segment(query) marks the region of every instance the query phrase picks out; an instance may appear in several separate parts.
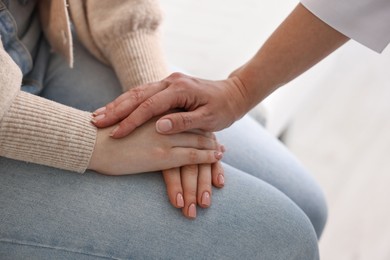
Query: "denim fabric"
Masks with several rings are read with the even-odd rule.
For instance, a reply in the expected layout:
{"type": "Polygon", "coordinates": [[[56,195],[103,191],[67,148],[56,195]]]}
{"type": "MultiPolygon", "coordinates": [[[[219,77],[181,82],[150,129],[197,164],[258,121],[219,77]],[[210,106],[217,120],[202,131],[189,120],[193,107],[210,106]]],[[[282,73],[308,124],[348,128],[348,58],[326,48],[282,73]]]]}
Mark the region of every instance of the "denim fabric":
{"type": "Polygon", "coordinates": [[[0,33],[2,42],[5,50],[11,56],[14,61],[20,68],[24,76],[32,69],[33,65],[32,57],[29,52],[19,39],[17,33],[17,27],[16,23],[8,9],[6,3],[0,0],[0,33]]]}
{"type": "MultiPolygon", "coordinates": [[[[35,46],[29,46],[31,50],[24,45],[18,35],[18,24],[14,21],[16,21],[7,7],[9,5],[4,0],[0,0],[0,27],[1,39],[5,49],[22,71],[23,75],[24,75],[21,89],[33,94],[39,94],[43,89],[43,81],[50,54],[50,49],[46,40],[43,36],[39,27],[33,25],[31,26],[25,25],[30,22],[34,23],[38,21],[29,21],[27,18],[23,19],[23,27],[27,27],[29,31],[24,33],[24,42],[32,42],[35,46]],[[38,41],[35,39],[40,38],[38,41]]],[[[30,2],[27,0],[18,0],[19,6],[15,4],[19,10],[30,2]]]]}
{"type": "Polygon", "coordinates": [[[48,43],[46,39],[42,36],[38,44],[36,56],[34,62],[34,66],[30,72],[26,75],[23,78],[22,86],[22,90],[30,93],[38,95],[42,92],[44,86],[43,82],[47,67],[50,56],[50,48],[48,43]]]}

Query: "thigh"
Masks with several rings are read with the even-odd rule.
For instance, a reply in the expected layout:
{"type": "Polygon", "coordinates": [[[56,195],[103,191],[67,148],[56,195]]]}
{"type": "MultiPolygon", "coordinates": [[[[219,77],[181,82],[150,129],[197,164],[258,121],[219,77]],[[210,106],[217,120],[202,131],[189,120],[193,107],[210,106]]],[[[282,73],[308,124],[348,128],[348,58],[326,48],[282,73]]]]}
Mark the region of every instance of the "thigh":
{"type": "Polygon", "coordinates": [[[318,259],[318,250],[316,234],[309,220],[299,207],[280,191],[259,179],[238,170],[228,165],[224,165],[229,183],[224,189],[214,191],[212,208],[199,210],[197,219],[192,221],[183,217],[179,209],[173,208],[168,201],[165,188],[160,173],[154,173],[117,177],[106,176],[88,172],[83,175],[76,174],[47,167],[0,158],[2,180],[0,184],[0,219],[0,258],[7,259],[24,258],[27,254],[33,259],[67,259],[71,258],[84,259],[110,258],[115,259],[303,259],[318,259]]]}
{"type": "MultiPolygon", "coordinates": [[[[246,116],[227,129],[217,133],[217,137],[220,142],[226,146],[227,150],[222,161],[242,171],[250,174],[273,186],[282,192],[298,205],[307,215],[311,221],[319,238],[325,225],[327,216],[327,209],[325,200],[321,189],[317,183],[285,146],[272,136],[259,124],[249,116],[246,116]]],[[[230,185],[229,179],[226,186],[230,185]]]]}
{"type": "Polygon", "coordinates": [[[44,89],[41,96],[57,102],[83,110],[92,111],[106,104],[114,99],[121,94],[122,90],[121,86],[113,70],[109,67],[99,61],[95,58],[78,42],[77,37],[75,37],[74,44],[74,68],[71,69],[63,57],[55,53],[51,55],[45,75],[44,84],[44,89]]]}

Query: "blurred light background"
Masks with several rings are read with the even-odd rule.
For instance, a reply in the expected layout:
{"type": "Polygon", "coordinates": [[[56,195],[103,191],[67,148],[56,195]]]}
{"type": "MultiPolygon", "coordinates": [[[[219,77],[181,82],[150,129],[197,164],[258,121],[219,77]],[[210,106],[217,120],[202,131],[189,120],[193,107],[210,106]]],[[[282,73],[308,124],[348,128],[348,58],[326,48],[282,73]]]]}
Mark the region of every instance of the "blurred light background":
{"type": "MultiPolygon", "coordinates": [[[[380,55],[354,42],[351,41],[314,68],[267,98],[262,105],[266,113],[268,130],[276,135],[287,129],[285,136],[286,144],[312,173],[322,186],[327,197],[329,208],[329,217],[327,226],[320,242],[321,259],[326,260],[342,259],[346,260],[371,259],[381,260],[390,259],[390,66],[390,46],[380,55]]],[[[162,33],[167,57],[170,64],[198,77],[210,79],[223,79],[233,70],[249,59],[298,2],[277,0],[270,1],[248,0],[244,1],[222,0],[189,0],[183,1],[161,0],[165,16],[162,33]]]]}

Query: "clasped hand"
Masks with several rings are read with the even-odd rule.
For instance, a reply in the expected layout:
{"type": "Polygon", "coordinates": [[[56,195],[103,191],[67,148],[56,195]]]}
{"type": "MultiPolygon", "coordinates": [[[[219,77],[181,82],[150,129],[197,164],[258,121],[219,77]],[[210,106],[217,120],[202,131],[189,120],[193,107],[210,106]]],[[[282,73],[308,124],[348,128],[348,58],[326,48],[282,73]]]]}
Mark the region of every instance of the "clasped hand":
{"type": "Polygon", "coordinates": [[[167,188],[169,200],[176,208],[181,208],[184,215],[190,218],[196,218],[196,205],[206,208],[210,206],[212,193],[211,182],[217,187],[222,187],[224,183],[223,169],[218,161],[222,158],[222,153],[224,149],[215,139],[214,134],[202,131],[197,131],[187,132],[170,135],[162,135],[156,132],[155,125],[156,119],[152,119],[132,132],[132,134],[120,139],[113,139],[109,135],[115,126],[99,129],[95,148],[90,163],[89,168],[98,172],[109,175],[121,175],[163,170],[163,175],[167,188]]]}
{"type": "MultiPolygon", "coordinates": [[[[201,129],[205,131],[214,131],[223,129],[245,114],[247,108],[242,106],[245,102],[247,93],[245,88],[239,79],[235,77],[220,81],[211,81],[194,78],[179,73],[175,73],[162,81],[139,86],[130,90],[102,108],[95,111],[94,124],[98,127],[105,127],[120,123],[115,127],[110,129],[112,138],[121,138],[129,134],[134,135],[138,129],[143,128],[143,124],[155,116],[167,114],[157,121],[155,130],[160,133],[167,134],[174,139],[179,138],[175,133],[181,133],[194,129],[201,129]],[[177,108],[181,109],[181,112],[165,114],[177,108]]],[[[211,199],[211,184],[221,188],[224,184],[223,170],[219,162],[210,164],[196,164],[194,161],[191,165],[178,168],[163,170],[163,175],[165,180],[170,201],[175,207],[182,208],[185,216],[192,218],[196,217],[196,203],[202,207],[210,207],[211,199]]],[[[155,160],[153,156],[148,155],[149,160],[155,160]]]]}

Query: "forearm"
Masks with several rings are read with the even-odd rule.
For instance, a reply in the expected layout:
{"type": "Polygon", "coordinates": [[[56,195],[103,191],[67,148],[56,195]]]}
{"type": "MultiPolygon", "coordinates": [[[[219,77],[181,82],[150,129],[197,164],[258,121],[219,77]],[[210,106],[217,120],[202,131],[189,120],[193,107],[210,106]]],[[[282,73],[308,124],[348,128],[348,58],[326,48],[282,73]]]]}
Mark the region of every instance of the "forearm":
{"type": "Polygon", "coordinates": [[[247,97],[248,103],[248,110],[253,107],[275,90],[297,77],[323,59],[342,45],[349,40],[348,38],[322,21],[314,15],[302,5],[300,3],[286,19],[274,32],[252,59],[241,68],[232,73],[231,77],[237,76],[241,80],[243,91],[247,97]]]}
{"type": "Polygon", "coordinates": [[[96,137],[96,128],[90,122],[90,113],[82,111],[27,93],[20,91],[10,107],[0,122],[0,156],[54,167],[79,172],[84,172],[88,165],[93,150],[96,137]]]}
{"type": "Polygon", "coordinates": [[[147,1],[124,0],[106,1],[89,1],[69,0],[73,22],[79,38],[95,56],[108,63],[113,67],[121,83],[123,90],[127,90],[138,85],[150,82],[158,81],[168,75],[168,70],[163,53],[159,32],[159,28],[162,18],[159,2],[155,0],[147,1]]]}

